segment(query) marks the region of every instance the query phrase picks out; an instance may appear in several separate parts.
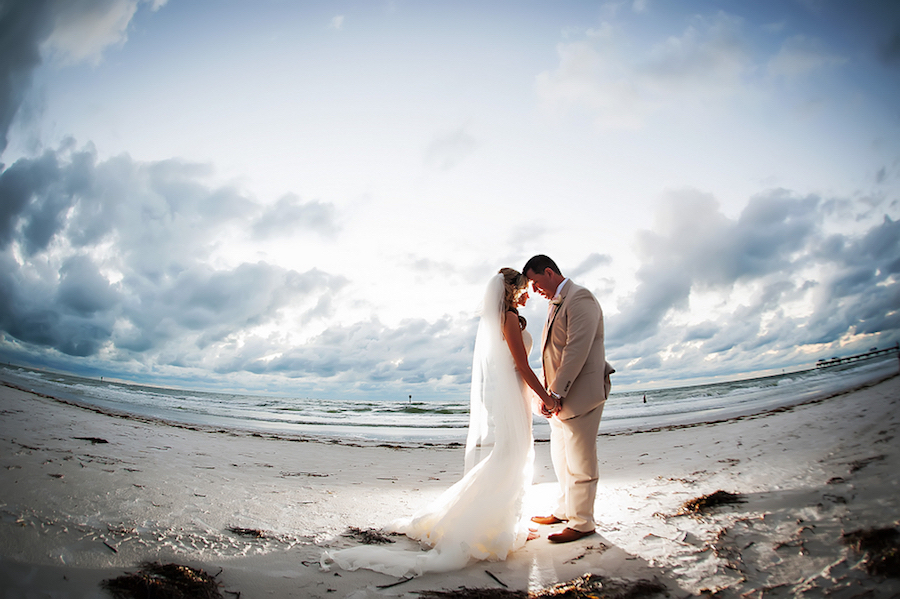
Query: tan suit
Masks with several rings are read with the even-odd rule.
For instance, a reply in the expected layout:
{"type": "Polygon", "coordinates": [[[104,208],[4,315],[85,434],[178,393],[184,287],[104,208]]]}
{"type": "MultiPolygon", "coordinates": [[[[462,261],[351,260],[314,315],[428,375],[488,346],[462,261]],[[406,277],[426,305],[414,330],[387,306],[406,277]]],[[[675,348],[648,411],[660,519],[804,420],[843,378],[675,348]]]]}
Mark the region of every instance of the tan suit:
{"type": "Polygon", "coordinates": [[[554,515],[559,518],[568,520],[568,527],[584,532],[595,529],[593,511],[599,474],[596,446],[598,431],[603,408],[611,387],[609,376],[614,371],[605,358],[603,311],[592,292],[567,280],[559,294],[559,303],[553,304],[544,331],[542,349],[544,377],[548,390],[562,396],[562,408],[558,414],[550,419],[551,433],[551,456],[560,486],[560,497],[554,515]]]}

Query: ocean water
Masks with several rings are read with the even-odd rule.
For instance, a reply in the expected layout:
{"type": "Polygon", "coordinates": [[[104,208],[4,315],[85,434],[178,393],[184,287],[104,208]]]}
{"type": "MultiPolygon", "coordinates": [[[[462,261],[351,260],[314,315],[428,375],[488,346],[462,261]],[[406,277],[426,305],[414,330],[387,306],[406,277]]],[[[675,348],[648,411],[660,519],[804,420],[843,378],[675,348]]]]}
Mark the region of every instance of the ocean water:
{"type": "MultiPolygon", "coordinates": [[[[0,366],[0,381],[65,400],[110,411],[188,424],[272,434],[287,434],[348,441],[444,443],[465,442],[468,421],[468,401],[390,401],[326,400],[171,389],[100,380],[11,366],[0,366]]],[[[846,365],[800,371],[765,377],[648,391],[612,392],[604,410],[600,433],[607,434],[719,420],[764,412],[832,395],[886,378],[898,372],[898,359],[896,353],[846,365]]],[[[549,439],[549,428],[544,417],[534,416],[535,439],[549,439]]]]}

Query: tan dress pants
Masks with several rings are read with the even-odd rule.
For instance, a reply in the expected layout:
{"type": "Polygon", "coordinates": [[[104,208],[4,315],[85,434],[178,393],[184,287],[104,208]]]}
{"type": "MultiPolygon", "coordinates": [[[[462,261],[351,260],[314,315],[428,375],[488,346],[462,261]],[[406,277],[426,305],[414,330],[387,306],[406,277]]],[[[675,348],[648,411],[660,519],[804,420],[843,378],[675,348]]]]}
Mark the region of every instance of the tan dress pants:
{"type": "Polygon", "coordinates": [[[568,527],[583,532],[594,530],[596,525],[593,517],[599,474],[599,466],[597,452],[597,437],[605,402],[591,411],[576,417],[564,420],[553,417],[549,419],[551,431],[550,442],[551,458],[560,488],[557,506],[552,514],[558,518],[568,520],[568,527]]]}

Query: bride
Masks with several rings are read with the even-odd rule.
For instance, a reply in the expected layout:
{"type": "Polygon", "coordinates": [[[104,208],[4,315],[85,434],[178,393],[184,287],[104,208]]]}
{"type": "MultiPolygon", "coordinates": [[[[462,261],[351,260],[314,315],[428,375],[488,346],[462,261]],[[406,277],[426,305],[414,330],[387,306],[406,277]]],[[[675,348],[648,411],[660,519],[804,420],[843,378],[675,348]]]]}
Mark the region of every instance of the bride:
{"type": "Polygon", "coordinates": [[[527,358],[532,342],[525,320],[517,311],[528,300],[526,276],[510,268],[503,268],[488,282],[476,339],[472,372],[470,420],[466,446],[464,476],[435,500],[410,517],[393,522],[385,529],[407,535],[427,547],[427,551],[411,551],[364,545],[323,554],[323,564],[330,561],[347,570],[364,568],[400,577],[461,569],[473,560],[503,561],[510,552],[523,546],[529,538],[529,531],[522,518],[523,497],[532,480],[533,451],[532,434],[532,398],[536,394],[545,412],[553,414],[558,408],[528,364],[527,358]]]}

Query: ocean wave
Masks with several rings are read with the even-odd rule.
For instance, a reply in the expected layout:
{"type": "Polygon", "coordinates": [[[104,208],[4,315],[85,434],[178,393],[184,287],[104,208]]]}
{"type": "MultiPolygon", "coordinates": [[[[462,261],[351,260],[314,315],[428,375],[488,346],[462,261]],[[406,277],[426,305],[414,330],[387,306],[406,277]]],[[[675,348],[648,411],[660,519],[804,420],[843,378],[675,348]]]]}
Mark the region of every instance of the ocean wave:
{"type": "MultiPolygon", "coordinates": [[[[329,438],[352,438],[391,441],[432,439],[437,442],[464,441],[468,422],[469,399],[457,401],[415,401],[328,400],[172,389],[94,380],[69,374],[51,373],[19,367],[1,366],[0,377],[13,383],[55,397],[104,409],[183,423],[274,433],[298,433],[329,438]]],[[[836,368],[806,370],[759,378],[671,388],[612,393],[604,410],[601,434],[724,419],[763,412],[842,392],[897,372],[897,359],[893,357],[836,368]]],[[[549,436],[549,428],[543,418],[534,418],[535,437],[542,440],[549,436]]]]}

